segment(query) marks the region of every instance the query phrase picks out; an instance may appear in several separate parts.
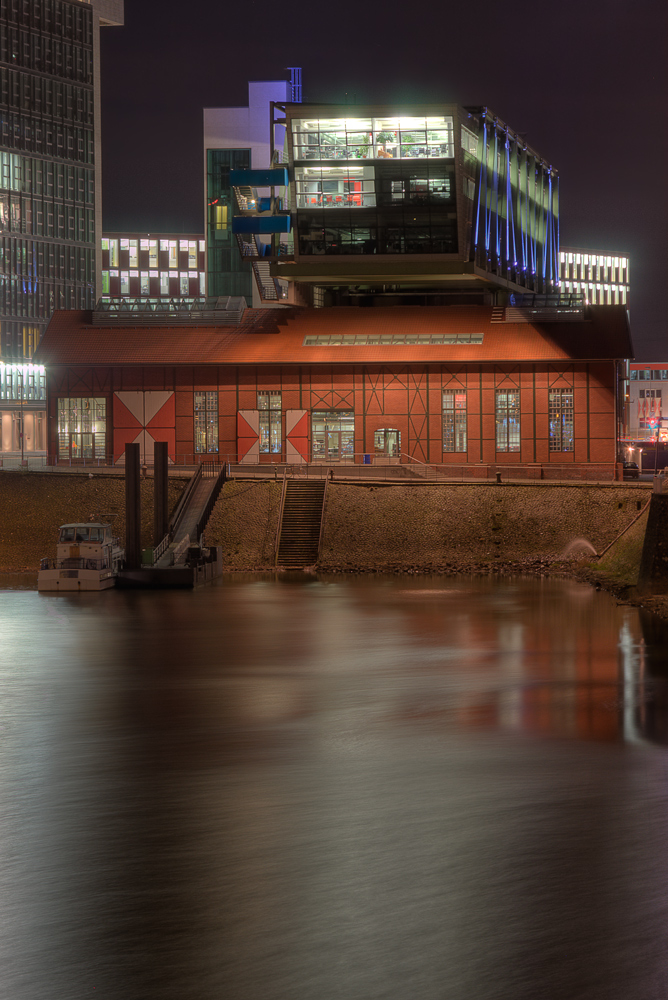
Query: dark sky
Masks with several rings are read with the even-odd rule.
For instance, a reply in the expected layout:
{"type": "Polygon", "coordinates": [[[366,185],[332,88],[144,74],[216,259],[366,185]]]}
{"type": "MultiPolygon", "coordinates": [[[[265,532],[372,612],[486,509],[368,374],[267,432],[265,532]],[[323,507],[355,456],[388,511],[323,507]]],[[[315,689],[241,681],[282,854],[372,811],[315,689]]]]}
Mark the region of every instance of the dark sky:
{"type": "Polygon", "coordinates": [[[126,0],[126,26],[102,31],[103,223],[105,230],[202,232],[203,228],[202,108],[247,104],[247,80],[285,78],[287,65],[303,66],[304,100],[397,102],[413,99],[487,105],[557,168],[561,177],[561,244],[630,253],[632,292],[631,321],[638,359],[668,361],[665,297],[668,278],[667,141],[667,6],[664,0],[567,0],[551,5],[540,0],[396,3],[365,0],[353,5],[258,0],[230,3],[208,0],[126,0]]]}

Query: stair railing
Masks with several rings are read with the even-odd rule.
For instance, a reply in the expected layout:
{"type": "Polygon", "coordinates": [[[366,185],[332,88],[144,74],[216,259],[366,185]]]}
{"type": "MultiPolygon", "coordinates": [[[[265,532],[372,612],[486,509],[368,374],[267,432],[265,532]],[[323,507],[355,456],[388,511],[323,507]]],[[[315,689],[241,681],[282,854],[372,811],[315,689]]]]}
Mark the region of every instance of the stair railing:
{"type": "Polygon", "coordinates": [[[320,525],[316,562],[319,560],[324,529],[325,517],[325,508],[329,482],[330,480],[326,477],[324,486],[321,512],[320,525]]]}
{"type": "Polygon", "coordinates": [[[283,516],[287,486],[287,467],[283,474],[283,481],[280,504],[279,507],[278,522],[275,547],[274,565],[278,565],[278,559],[282,530],[283,516]]]}
{"type": "MultiPolygon", "coordinates": [[[[197,522],[195,530],[195,538],[199,543],[214,506],[226,480],[226,467],[224,464],[218,473],[216,481],[213,487],[202,512],[197,522]]],[[[210,468],[212,475],[216,467],[213,463],[206,463],[210,468]]]]}
{"type": "Polygon", "coordinates": [[[201,479],[203,474],[203,466],[201,463],[193,474],[180,499],[169,523],[169,532],[172,538],[173,538],[184,515],[191,498],[201,479]]]}

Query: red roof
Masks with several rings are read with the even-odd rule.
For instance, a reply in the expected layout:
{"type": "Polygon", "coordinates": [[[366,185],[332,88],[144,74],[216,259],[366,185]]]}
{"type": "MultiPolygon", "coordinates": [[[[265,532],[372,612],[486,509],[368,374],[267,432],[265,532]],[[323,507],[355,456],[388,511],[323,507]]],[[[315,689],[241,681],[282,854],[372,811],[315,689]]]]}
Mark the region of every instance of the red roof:
{"type": "Polygon", "coordinates": [[[321,364],[459,362],[582,360],[625,358],[633,356],[626,311],[623,306],[589,306],[584,322],[534,323],[492,322],[492,308],[487,306],[403,307],[372,308],[346,307],[319,309],[247,309],[239,326],[192,327],[164,326],[137,327],[92,325],[90,312],[64,311],[54,313],[33,360],[46,365],[94,365],[321,364]],[[327,346],[304,346],[305,336],[333,334],[381,334],[403,335],[448,333],[483,334],[482,344],[391,344],[327,346]]]}

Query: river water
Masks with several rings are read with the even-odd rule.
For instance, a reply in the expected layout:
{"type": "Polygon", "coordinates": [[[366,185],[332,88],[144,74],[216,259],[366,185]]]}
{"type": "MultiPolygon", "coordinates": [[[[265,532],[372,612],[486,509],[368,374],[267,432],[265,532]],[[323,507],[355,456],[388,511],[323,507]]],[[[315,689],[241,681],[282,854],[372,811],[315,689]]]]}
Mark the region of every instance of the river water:
{"type": "Polygon", "coordinates": [[[236,576],[192,592],[52,595],[7,588],[0,592],[0,991],[3,1000],[77,1000],[81,998],[273,1000],[506,1000],[650,1000],[668,997],[668,633],[654,618],[581,584],[563,581],[450,578],[370,579],[289,575],[281,579],[236,576]]]}

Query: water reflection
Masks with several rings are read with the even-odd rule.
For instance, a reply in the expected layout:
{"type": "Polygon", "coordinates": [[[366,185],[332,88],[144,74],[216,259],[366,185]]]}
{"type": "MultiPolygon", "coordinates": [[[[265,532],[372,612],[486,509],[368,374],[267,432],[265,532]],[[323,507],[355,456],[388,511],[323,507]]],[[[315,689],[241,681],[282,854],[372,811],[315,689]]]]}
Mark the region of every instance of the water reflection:
{"type": "Polygon", "coordinates": [[[665,627],[656,619],[580,584],[551,580],[347,579],[294,576],[279,580],[235,576],[194,593],[51,595],[5,590],[0,598],[0,843],[4,864],[0,869],[0,949],[5,995],[13,1000],[78,996],[262,1000],[338,998],[619,998],[660,996],[668,974],[662,937],[668,909],[662,893],[668,869],[662,837],[668,818],[665,771],[668,707],[665,627]]]}

